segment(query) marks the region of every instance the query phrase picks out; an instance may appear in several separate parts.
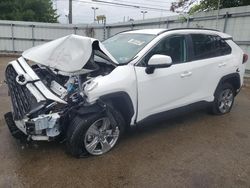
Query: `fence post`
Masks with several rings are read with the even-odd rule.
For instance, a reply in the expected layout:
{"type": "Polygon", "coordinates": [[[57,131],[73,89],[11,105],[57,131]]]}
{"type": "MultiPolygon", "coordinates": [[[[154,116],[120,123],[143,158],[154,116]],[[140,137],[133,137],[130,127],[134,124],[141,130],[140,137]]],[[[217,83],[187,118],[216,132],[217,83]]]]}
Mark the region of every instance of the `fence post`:
{"type": "Polygon", "coordinates": [[[77,29],[77,27],[73,27],[74,31],[74,34],[78,33],[77,32],[78,27],[77,29]]]}
{"type": "Polygon", "coordinates": [[[106,38],[106,19],[104,19],[104,23],[103,32],[103,40],[107,39],[106,38]]]}
{"type": "Polygon", "coordinates": [[[12,45],[12,51],[15,52],[15,48],[14,37],[14,26],[13,28],[14,24],[11,24],[11,31],[12,45]]]}
{"type": "Polygon", "coordinates": [[[226,12],[224,23],[223,32],[226,32],[227,25],[229,14],[230,13],[226,12]]]}
{"type": "Polygon", "coordinates": [[[107,29],[107,38],[109,38],[110,37],[111,27],[112,26],[108,26],[107,29]]]}
{"type": "Polygon", "coordinates": [[[131,26],[131,30],[135,29],[134,28],[134,24],[132,22],[131,26]]]}
{"type": "Polygon", "coordinates": [[[34,29],[35,25],[31,25],[32,31],[32,46],[34,47],[35,46],[35,42],[34,29]]]}
{"type": "Polygon", "coordinates": [[[167,19],[166,23],[166,27],[168,30],[169,23],[169,19],[167,19]]]}
{"type": "Polygon", "coordinates": [[[185,27],[189,28],[189,24],[190,18],[188,14],[187,21],[187,26],[185,27]]]}

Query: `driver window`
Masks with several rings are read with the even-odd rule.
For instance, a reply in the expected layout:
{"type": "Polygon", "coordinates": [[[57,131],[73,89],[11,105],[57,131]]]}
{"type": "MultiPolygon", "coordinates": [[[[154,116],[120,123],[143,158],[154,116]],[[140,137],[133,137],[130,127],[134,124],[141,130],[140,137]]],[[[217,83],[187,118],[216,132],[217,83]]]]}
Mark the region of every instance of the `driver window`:
{"type": "Polygon", "coordinates": [[[162,40],[146,55],[143,59],[141,63],[142,66],[146,66],[149,60],[152,56],[156,54],[167,55],[171,57],[172,59],[173,64],[175,64],[182,63],[187,61],[187,53],[185,36],[171,36],[173,37],[168,37],[162,40]]]}

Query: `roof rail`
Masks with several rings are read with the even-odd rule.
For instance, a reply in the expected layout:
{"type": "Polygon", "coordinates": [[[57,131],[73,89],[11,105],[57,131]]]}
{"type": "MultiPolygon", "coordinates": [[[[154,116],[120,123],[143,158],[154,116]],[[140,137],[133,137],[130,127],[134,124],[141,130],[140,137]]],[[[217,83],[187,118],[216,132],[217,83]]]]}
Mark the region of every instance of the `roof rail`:
{"type": "Polygon", "coordinates": [[[181,30],[207,30],[221,32],[219,30],[206,28],[175,28],[171,29],[167,29],[157,34],[159,35],[166,32],[170,31],[181,30]]]}

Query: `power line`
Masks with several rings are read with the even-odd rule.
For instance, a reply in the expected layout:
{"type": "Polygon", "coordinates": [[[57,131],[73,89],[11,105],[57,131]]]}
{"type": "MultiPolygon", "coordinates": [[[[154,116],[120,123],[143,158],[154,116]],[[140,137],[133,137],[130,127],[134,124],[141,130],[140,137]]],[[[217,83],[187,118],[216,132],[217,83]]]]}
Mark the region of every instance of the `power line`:
{"type": "MultiPolygon", "coordinates": [[[[93,6],[97,6],[97,4],[99,5],[108,6],[117,7],[126,8],[131,10],[132,9],[144,9],[151,10],[151,12],[166,12],[166,11],[170,12],[169,10],[157,8],[155,7],[150,7],[138,5],[135,5],[122,3],[109,4],[115,2],[106,1],[102,2],[103,0],[97,2],[92,0],[93,1],[87,0],[73,0],[71,1],[85,4],[89,4],[93,6]]],[[[69,0],[53,0],[56,1],[69,2],[69,0]]],[[[86,16],[85,19],[82,19],[82,18],[79,20],[83,20],[87,19],[88,16],[86,16]]],[[[81,17],[75,15],[74,17],[80,18],[81,17]]],[[[81,6],[81,4],[78,4],[78,6],[81,6]]],[[[111,21],[112,19],[112,18],[108,20],[111,21]]]]}
{"type": "MultiPolygon", "coordinates": [[[[116,3],[96,0],[92,0],[92,2],[79,0],[74,0],[72,1],[81,3],[90,4],[100,4],[108,6],[120,7],[125,8],[130,8],[141,9],[139,8],[144,9],[150,9],[152,11],[166,11],[171,12],[170,10],[157,8],[152,7],[148,7],[137,5],[133,5],[120,3],[116,3]]],[[[62,0],[57,0],[60,1],[64,1],[62,0]]]]}
{"type": "MultiPolygon", "coordinates": [[[[94,5],[99,4],[107,6],[118,7],[127,8],[131,9],[131,7],[128,7],[124,6],[126,7],[119,5],[115,5],[103,3],[98,3],[100,2],[97,3],[93,2],[89,2],[77,0],[74,0],[72,1],[82,3],[89,4],[93,5],[94,3],[94,5]]],[[[63,0],[57,0],[60,1],[65,1],[63,0]]]]}
{"type": "MultiPolygon", "coordinates": [[[[126,3],[130,3],[142,5],[152,6],[157,7],[163,7],[161,6],[150,4],[139,2],[123,1],[124,0],[112,0],[115,1],[126,3]]],[[[164,4],[164,6],[165,6],[165,5],[164,4]]]]}
{"type": "MultiPolygon", "coordinates": [[[[154,11],[165,11],[170,12],[170,10],[159,8],[146,6],[138,5],[129,4],[121,3],[112,2],[108,1],[98,0],[92,0],[92,2],[88,1],[80,0],[74,0],[72,1],[81,3],[90,4],[100,4],[108,6],[120,7],[127,8],[144,9],[148,9],[154,11]]],[[[56,0],[59,1],[69,1],[67,0],[56,0]]]]}
{"type": "MultiPolygon", "coordinates": [[[[98,3],[83,1],[77,0],[73,0],[73,2],[76,2],[81,3],[94,5],[99,4],[107,6],[118,7],[126,8],[130,8],[132,7],[127,7],[116,5],[111,5],[103,3],[98,3]]],[[[68,0],[58,0],[56,1],[68,2],[68,0]]]]}
{"type": "Polygon", "coordinates": [[[143,0],[146,1],[152,2],[163,3],[167,3],[171,4],[172,2],[161,1],[155,0],[143,0]]]}
{"type": "Polygon", "coordinates": [[[157,8],[144,6],[139,5],[135,5],[122,3],[117,3],[108,1],[100,0],[92,0],[93,2],[102,3],[109,4],[118,5],[126,7],[136,8],[140,9],[140,8],[144,9],[148,9],[162,11],[169,11],[170,13],[170,10],[157,8]]]}

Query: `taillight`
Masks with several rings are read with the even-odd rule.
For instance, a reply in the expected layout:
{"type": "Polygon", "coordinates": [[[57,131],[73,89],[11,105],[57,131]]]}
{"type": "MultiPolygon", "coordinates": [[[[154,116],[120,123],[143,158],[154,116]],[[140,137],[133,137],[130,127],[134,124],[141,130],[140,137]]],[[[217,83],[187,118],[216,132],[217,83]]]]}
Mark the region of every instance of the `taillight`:
{"type": "Polygon", "coordinates": [[[243,63],[242,61],[243,64],[247,62],[248,58],[248,55],[247,54],[243,54],[243,63]]]}

